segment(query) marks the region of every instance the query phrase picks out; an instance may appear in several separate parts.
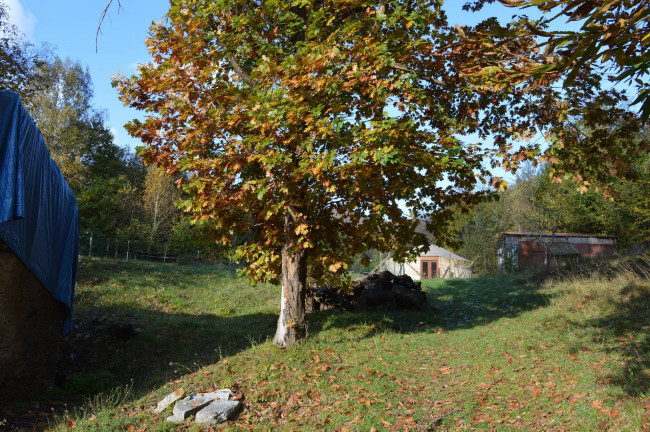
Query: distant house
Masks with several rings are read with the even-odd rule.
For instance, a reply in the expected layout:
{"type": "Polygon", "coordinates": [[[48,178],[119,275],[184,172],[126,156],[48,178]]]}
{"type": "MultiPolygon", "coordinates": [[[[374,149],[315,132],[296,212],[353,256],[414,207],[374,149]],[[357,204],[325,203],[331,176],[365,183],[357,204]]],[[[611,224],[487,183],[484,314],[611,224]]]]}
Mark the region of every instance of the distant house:
{"type": "Polygon", "coordinates": [[[470,261],[443,248],[432,244],[427,252],[423,253],[413,261],[407,262],[397,262],[393,260],[391,255],[382,258],[377,271],[382,271],[387,270],[397,275],[406,274],[415,280],[445,278],[472,278],[473,274],[470,261]]]}
{"type": "Polygon", "coordinates": [[[616,239],[611,236],[576,233],[545,233],[523,232],[503,232],[498,252],[500,272],[513,272],[548,268],[551,269],[576,263],[582,258],[592,258],[612,255],[617,253],[616,239]]]}

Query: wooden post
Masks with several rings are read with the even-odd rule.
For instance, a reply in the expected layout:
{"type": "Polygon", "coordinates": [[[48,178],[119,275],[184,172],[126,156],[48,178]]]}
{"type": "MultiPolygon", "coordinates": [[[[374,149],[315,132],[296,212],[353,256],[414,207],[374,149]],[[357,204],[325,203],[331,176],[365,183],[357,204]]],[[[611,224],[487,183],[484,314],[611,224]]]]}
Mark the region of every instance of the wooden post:
{"type": "Polygon", "coordinates": [[[89,248],[88,257],[91,258],[92,243],[93,237],[92,233],[91,232],[89,243],[89,248]]]}

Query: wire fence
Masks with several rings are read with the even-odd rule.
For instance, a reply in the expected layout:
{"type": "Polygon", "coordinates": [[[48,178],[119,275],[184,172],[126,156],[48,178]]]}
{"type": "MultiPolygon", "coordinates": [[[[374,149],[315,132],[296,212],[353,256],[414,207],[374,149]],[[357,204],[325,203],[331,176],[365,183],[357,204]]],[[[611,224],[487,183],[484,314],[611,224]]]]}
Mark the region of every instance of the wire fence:
{"type": "Polygon", "coordinates": [[[227,258],[224,252],[215,246],[209,247],[199,244],[186,244],[179,246],[172,243],[153,243],[135,239],[123,238],[116,236],[112,237],[90,232],[80,234],[79,255],[88,258],[108,258],[127,261],[144,261],[174,264],[224,264],[234,268],[241,267],[227,258]]]}

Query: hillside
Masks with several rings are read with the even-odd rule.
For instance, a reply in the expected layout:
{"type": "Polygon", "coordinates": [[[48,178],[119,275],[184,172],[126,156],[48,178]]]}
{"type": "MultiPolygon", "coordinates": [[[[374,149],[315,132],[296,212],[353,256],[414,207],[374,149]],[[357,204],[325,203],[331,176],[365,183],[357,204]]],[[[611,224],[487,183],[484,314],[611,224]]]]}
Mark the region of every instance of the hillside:
{"type": "MultiPolygon", "coordinates": [[[[555,281],[528,276],[503,276],[469,280],[442,280],[424,283],[430,301],[426,310],[415,312],[380,311],[353,313],[328,311],[311,314],[308,342],[294,349],[282,351],[271,345],[279,306],[279,289],[262,285],[255,287],[222,268],[117,262],[110,260],[83,261],[77,290],[76,327],[68,342],[76,358],[66,364],[69,372],[65,385],[46,395],[58,414],[48,420],[52,431],[203,430],[189,421],[182,427],[171,426],[151,410],[169,391],[181,387],[188,393],[228,387],[240,393],[247,408],[225,430],[572,430],[639,430],[650,425],[648,391],[650,384],[650,366],[648,326],[650,315],[650,283],[646,276],[618,270],[615,277],[595,276],[555,281]],[[120,339],[119,325],[132,323],[136,334],[120,339]],[[72,401],[64,410],[56,400],[72,401]]],[[[26,424],[30,417],[17,421],[17,412],[28,407],[20,405],[4,412],[6,425],[26,424]]]]}

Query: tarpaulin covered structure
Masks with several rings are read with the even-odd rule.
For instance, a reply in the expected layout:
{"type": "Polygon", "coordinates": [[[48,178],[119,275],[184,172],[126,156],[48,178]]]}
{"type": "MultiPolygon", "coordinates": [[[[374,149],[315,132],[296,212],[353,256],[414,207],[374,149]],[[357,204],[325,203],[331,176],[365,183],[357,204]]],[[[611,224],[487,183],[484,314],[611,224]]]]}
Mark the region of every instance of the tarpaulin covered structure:
{"type": "Polygon", "coordinates": [[[79,226],[78,208],[73,194],[60,171],[51,158],[47,147],[36,125],[22,104],[19,95],[9,91],[0,91],[0,237],[45,287],[53,297],[68,308],[63,327],[64,334],[72,329],[72,311],[78,260],[79,226]]]}

